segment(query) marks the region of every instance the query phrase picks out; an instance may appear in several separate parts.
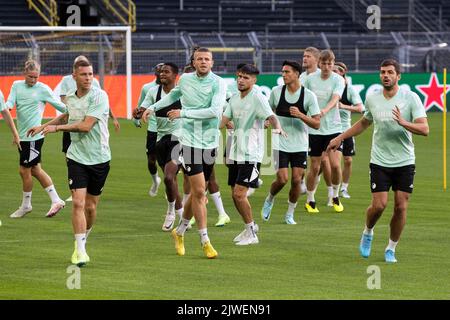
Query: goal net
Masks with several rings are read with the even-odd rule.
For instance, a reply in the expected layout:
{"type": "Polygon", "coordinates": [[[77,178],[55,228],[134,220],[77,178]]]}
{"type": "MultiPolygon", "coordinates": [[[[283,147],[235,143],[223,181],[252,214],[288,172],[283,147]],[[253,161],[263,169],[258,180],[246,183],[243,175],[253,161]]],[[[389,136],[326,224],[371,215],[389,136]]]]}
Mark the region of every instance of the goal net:
{"type": "MultiPolygon", "coordinates": [[[[71,74],[74,59],[80,55],[84,55],[92,62],[95,76],[99,81],[102,87],[108,94],[111,108],[117,117],[130,118],[132,109],[131,74],[131,27],[0,27],[0,88],[6,99],[13,81],[23,79],[22,73],[25,61],[32,58],[41,64],[41,76],[38,80],[48,85],[54,90],[55,94],[59,96],[59,84],[63,76],[71,74]]],[[[55,116],[53,108],[46,108],[44,116],[51,117],[55,116]]]]}

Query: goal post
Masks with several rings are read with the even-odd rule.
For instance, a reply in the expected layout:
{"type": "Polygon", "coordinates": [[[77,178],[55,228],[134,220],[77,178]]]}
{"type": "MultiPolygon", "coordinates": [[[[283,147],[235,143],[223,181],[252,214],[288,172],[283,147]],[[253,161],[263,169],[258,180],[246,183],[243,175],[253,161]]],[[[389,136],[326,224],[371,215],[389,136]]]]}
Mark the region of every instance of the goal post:
{"type": "Polygon", "coordinates": [[[79,55],[86,55],[92,62],[94,66],[94,73],[99,76],[100,82],[108,93],[114,113],[119,117],[131,118],[132,112],[132,39],[130,26],[102,26],[84,27],[78,26],[62,27],[40,26],[32,27],[0,26],[0,87],[5,95],[11,80],[22,76],[23,63],[31,57],[41,63],[41,73],[42,81],[54,89],[56,79],[70,73],[74,58],[79,55]],[[49,79],[50,83],[46,83],[45,79],[49,79]]]}

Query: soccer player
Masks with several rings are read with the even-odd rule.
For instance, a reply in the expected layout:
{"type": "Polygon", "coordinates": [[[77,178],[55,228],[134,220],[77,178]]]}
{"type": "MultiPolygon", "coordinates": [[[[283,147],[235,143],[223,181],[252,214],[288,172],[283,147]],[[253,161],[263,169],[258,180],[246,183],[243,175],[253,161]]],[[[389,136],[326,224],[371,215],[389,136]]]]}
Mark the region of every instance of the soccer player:
{"type": "Polygon", "coordinates": [[[178,227],[172,230],[177,255],[185,255],[184,240],[184,234],[193,215],[194,215],[197,223],[204,253],[209,259],[216,258],[218,254],[211,244],[207,231],[207,214],[205,196],[206,183],[209,179],[214,163],[219,140],[219,119],[221,118],[226,97],[226,84],[224,80],[212,72],[213,60],[211,51],[206,48],[200,48],[194,52],[194,66],[197,72],[184,74],[180,77],[178,85],[165,97],[145,111],[143,116],[144,120],[152,112],[164,108],[181,98],[182,110],[172,110],[168,114],[170,120],[181,118],[181,132],[180,136],[181,150],[180,160],[188,176],[191,189],[191,193],[185,205],[182,221],[178,227]]]}
{"type": "Polygon", "coordinates": [[[20,141],[20,145],[19,152],[20,156],[19,165],[19,172],[22,179],[23,193],[22,205],[15,212],[10,215],[11,218],[21,218],[33,210],[31,203],[33,183],[33,177],[36,178],[48,194],[52,202],[50,210],[47,212],[46,217],[52,217],[65,207],[65,202],[59,197],[51,178],[41,167],[41,149],[44,142],[44,138],[41,134],[33,137],[27,137],[27,130],[34,126],[41,125],[43,111],[46,102],[50,103],[57,111],[65,112],[66,106],[56,98],[50,88],[46,85],[38,81],[40,74],[40,66],[35,60],[28,60],[25,64],[24,72],[25,80],[18,80],[13,83],[6,105],[10,110],[16,105],[17,117],[17,123],[20,141]]]}
{"type": "Polygon", "coordinates": [[[47,134],[61,131],[71,133],[71,143],[67,151],[68,178],[73,200],[72,211],[72,222],[75,240],[75,248],[71,258],[71,263],[80,267],[86,265],[90,260],[86,250],[86,242],[95,222],[97,214],[97,208],[110,168],[109,164],[111,157],[109,142],[108,120],[109,114],[109,103],[107,93],[101,89],[92,86],[93,76],[93,69],[91,63],[85,60],[79,60],[74,65],[74,76],[77,86],[77,90],[66,97],[67,105],[67,112],[41,126],[30,129],[28,133],[33,136],[40,132],[47,134]]]}
{"type": "MultiPolygon", "coordinates": [[[[207,183],[207,189],[215,205],[216,209],[218,213],[218,219],[215,225],[217,227],[222,227],[231,222],[231,220],[224,208],[220,191],[219,186],[216,179],[214,166],[210,175],[209,181],[207,183]]],[[[183,206],[189,196],[190,192],[190,187],[188,181],[187,175],[184,175],[183,186],[184,193],[183,198],[183,206]]],[[[194,46],[189,65],[185,66],[184,73],[188,73],[195,72],[195,68],[193,66],[193,60],[195,51],[200,47],[195,47],[194,46]]],[[[195,224],[195,216],[190,220],[189,229],[195,224]]],[[[227,95],[228,93],[229,85],[227,88],[227,95]]]]}
{"type": "Polygon", "coordinates": [[[259,71],[254,65],[246,64],[239,69],[237,78],[238,88],[240,94],[232,96],[228,102],[228,105],[222,117],[221,128],[225,127],[228,122],[232,120],[234,124],[234,130],[231,137],[232,141],[230,149],[229,158],[232,162],[228,166],[229,171],[228,176],[228,183],[231,187],[233,200],[238,211],[242,217],[245,224],[245,230],[233,239],[236,245],[247,245],[260,243],[257,236],[258,228],[253,219],[252,210],[247,195],[249,187],[257,188],[258,184],[259,172],[264,153],[264,122],[267,118],[274,128],[274,133],[285,135],[266,98],[258,89],[254,88],[259,71]]]}
{"type": "MultiPolygon", "coordinates": [[[[168,118],[168,111],[181,109],[181,102],[178,100],[169,106],[156,112],[157,132],[157,137],[156,150],[157,160],[164,173],[164,181],[166,188],[166,192],[168,208],[164,222],[162,226],[162,231],[171,231],[175,222],[176,212],[181,219],[183,208],[182,201],[178,192],[177,175],[179,168],[178,158],[179,154],[179,135],[180,119],[176,119],[171,122],[168,118]]],[[[174,63],[168,62],[163,65],[159,71],[159,80],[160,84],[149,89],[144,100],[139,106],[148,106],[152,105],[168,94],[175,86],[176,81],[179,69],[174,63]]]]}
{"type": "MultiPolygon", "coordinates": [[[[161,179],[158,174],[157,165],[156,142],[157,144],[157,125],[156,118],[153,114],[150,118],[148,125],[146,143],[147,165],[149,171],[152,179],[152,185],[149,190],[148,194],[152,197],[155,197],[157,195],[159,187],[161,183],[161,179]]],[[[154,68],[154,73],[156,77],[153,81],[146,84],[142,87],[140,96],[138,102],[138,107],[134,110],[133,115],[133,122],[137,127],[141,127],[140,118],[145,109],[140,107],[144,100],[149,90],[154,87],[160,85],[160,72],[162,67],[165,63],[158,63],[154,68]]]]}
{"type": "Polygon", "coordinates": [[[302,67],[304,71],[301,73],[300,78],[300,82],[303,86],[305,82],[307,77],[308,76],[312,74],[320,74],[321,71],[319,67],[318,69],[318,64],[319,60],[320,50],[314,47],[308,47],[303,51],[302,67]]]}
{"type": "Polygon", "coordinates": [[[301,86],[299,79],[301,71],[301,65],[295,61],[285,60],[282,65],[282,76],[285,84],[273,88],[269,100],[270,106],[274,109],[283,129],[287,132],[287,137],[272,136],[272,144],[276,174],[276,178],[272,184],[261,211],[261,215],[264,221],[268,221],[270,217],[274,202],[275,197],[289,181],[289,164],[291,167],[291,187],[289,192],[288,209],[285,215],[285,223],[291,225],[295,225],[294,213],[300,193],[300,183],[301,177],[307,166],[308,136],[308,131],[307,126],[318,129],[320,125],[320,111],[316,97],[311,91],[301,86]]]}
{"type": "Polygon", "coordinates": [[[360,254],[365,258],[369,258],[373,236],[373,228],[387,206],[388,200],[388,193],[391,187],[394,192],[394,210],[390,225],[390,236],[388,245],[385,250],[385,261],[389,263],[396,263],[395,250],[406,222],[408,201],[412,192],[415,172],[415,159],[414,146],[412,138],[413,134],[427,136],[429,132],[428,124],[424,107],[419,97],[411,91],[400,88],[398,84],[401,76],[399,63],[391,58],[381,62],[380,77],[383,89],[367,97],[365,103],[366,110],[362,118],[346,131],[330,141],[328,149],[337,149],[345,139],[358,135],[374,123],[370,165],[370,183],[372,195],[372,201],[367,210],[366,223],[360,243],[360,254]]]}
{"type": "MultiPolygon", "coordinates": [[[[343,92],[341,100],[339,102],[339,109],[341,120],[342,130],[345,131],[351,127],[351,112],[362,113],[364,109],[364,107],[360,96],[353,86],[349,84],[346,77],[347,67],[343,62],[336,62],[334,68],[334,72],[342,76],[345,81],[345,88],[343,92]]],[[[353,137],[343,140],[343,146],[344,168],[342,169],[342,173],[341,196],[344,198],[350,198],[350,194],[348,193],[348,189],[352,168],[352,157],[355,156],[355,141],[353,137]]]]}
{"type": "MultiPolygon", "coordinates": [[[[76,91],[77,86],[75,81],[73,78],[73,74],[70,74],[63,77],[61,81],[60,88],[60,97],[62,102],[66,104],[66,96],[72,92],[76,91]]],[[[66,154],[71,141],[69,132],[63,132],[62,145],[62,153],[66,154]]],[[[110,116],[113,122],[116,132],[120,131],[120,124],[117,119],[113,113],[110,109],[110,116]]],[[[80,60],[84,60],[88,61],[87,57],[80,55],[74,59],[74,64],[80,60]]],[[[92,83],[93,87],[101,88],[100,84],[96,78],[94,78],[92,83]]],[[[71,196],[64,201],[73,201],[71,196]]]]}
{"type": "MultiPolygon", "coordinates": [[[[316,179],[319,173],[322,157],[327,148],[328,143],[342,132],[341,122],[337,105],[342,95],[345,85],[344,79],[332,71],[334,66],[335,56],[331,50],[324,50],[320,52],[319,61],[319,65],[322,72],[307,76],[304,86],[316,94],[320,109],[321,117],[319,130],[309,129],[309,144],[311,164],[307,179],[307,200],[305,207],[308,213],[315,213],[319,212],[316,204],[314,195],[315,193],[316,179]]],[[[341,166],[340,166],[342,146],[336,150],[327,151],[328,156],[331,168],[331,176],[333,192],[333,207],[336,212],[342,212],[344,208],[339,198],[339,190],[341,179],[341,166]]]]}

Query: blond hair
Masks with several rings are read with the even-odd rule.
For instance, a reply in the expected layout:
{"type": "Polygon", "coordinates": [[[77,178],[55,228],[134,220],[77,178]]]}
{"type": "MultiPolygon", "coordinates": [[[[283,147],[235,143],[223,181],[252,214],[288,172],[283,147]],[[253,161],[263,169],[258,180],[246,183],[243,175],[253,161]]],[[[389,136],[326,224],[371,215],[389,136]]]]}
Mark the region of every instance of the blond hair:
{"type": "Polygon", "coordinates": [[[335,61],[335,56],[332,50],[326,49],[321,51],[319,57],[319,61],[335,61]]]}
{"type": "Polygon", "coordinates": [[[40,64],[36,61],[32,59],[30,59],[25,62],[24,71],[27,72],[32,71],[36,71],[40,72],[40,64]]]}

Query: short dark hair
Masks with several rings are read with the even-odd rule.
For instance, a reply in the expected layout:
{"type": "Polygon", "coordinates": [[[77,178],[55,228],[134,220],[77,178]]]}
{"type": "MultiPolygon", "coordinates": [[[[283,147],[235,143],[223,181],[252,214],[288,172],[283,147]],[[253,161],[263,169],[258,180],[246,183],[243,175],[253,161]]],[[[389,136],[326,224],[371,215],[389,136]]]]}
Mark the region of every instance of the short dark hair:
{"type": "Polygon", "coordinates": [[[179,70],[178,66],[174,63],[170,62],[166,62],[162,65],[165,66],[169,66],[172,70],[173,73],[178,74],[179,70]]]}
{"type": "Polygon", "coordinates": [[[401,67],[399,63],[394,59],[387,59],[383,60],[380,67],[394,66],[396,73],[399,74],[401,73],[401,67]]]}
{"type": "Polygon", "coordinates": [[[79,59],[81,60],[76,61],[73,66],[73,70],[75,71],[76,70],[80,67],[87,67],[92,66],[91,62],[89,60],[83,59],[79,59]]]}
{"type": "Polygon", "coordinates": [[[255,76],[259,74],[260,73],[257,67],[251,64],[245,64],[240,68],[238,69],[238,73],[239,72],[250,75],[255,75],[255,76]]]}
{"type": "Polygon", "coordinates": [[[293,60],[285,60],[282,64],[282,66],[284,66],[286,65],[291,67],[300,74],[301,74],[302,70],[302,66],[297,62],[293,60]]]}

